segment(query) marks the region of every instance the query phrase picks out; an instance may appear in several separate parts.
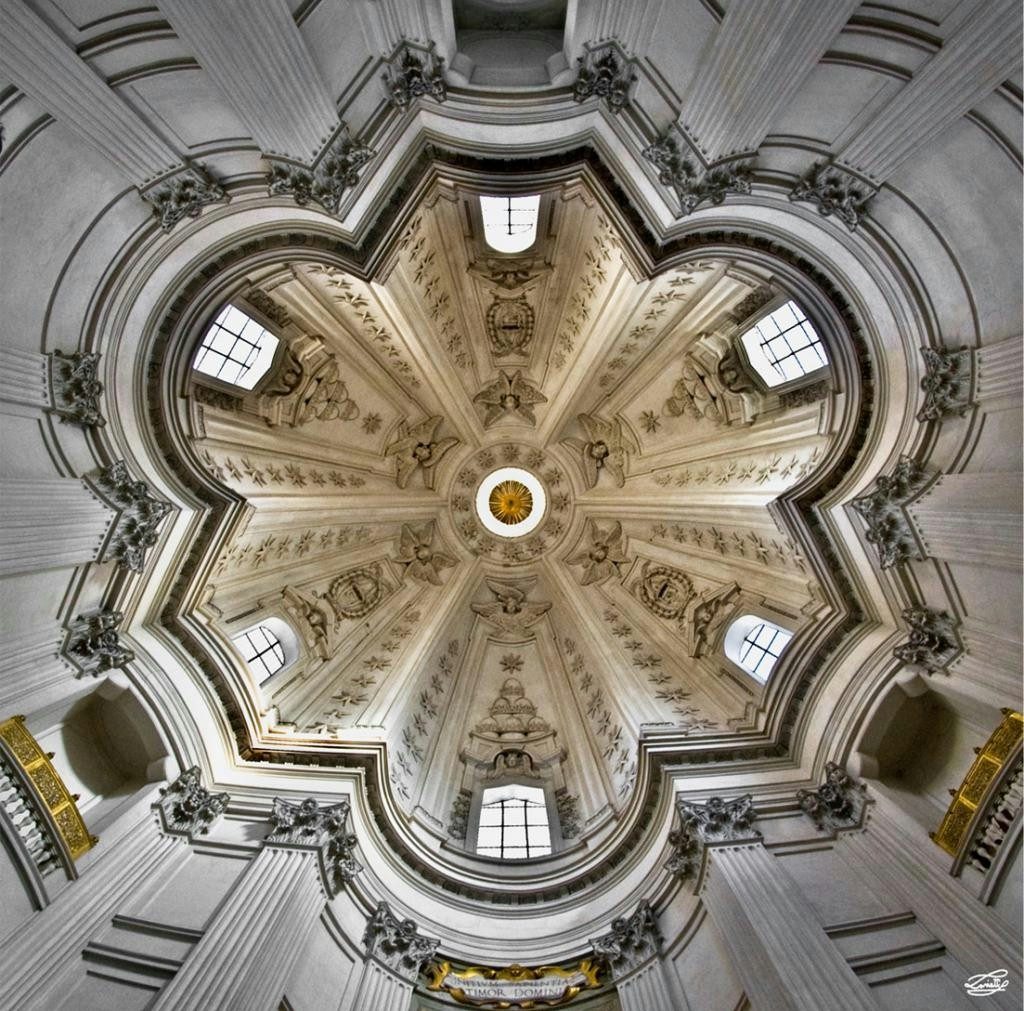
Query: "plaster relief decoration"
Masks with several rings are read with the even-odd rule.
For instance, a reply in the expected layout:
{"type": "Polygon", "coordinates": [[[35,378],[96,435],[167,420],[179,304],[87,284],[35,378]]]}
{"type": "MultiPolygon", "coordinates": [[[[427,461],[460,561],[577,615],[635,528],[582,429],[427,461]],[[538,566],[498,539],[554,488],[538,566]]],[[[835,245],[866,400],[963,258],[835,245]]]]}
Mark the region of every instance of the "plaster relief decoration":
{"type": "Polygon", "coordinates": [[[485,583],[496,599],[486,603],[473,603],[470,608],[500,633],[519,639],[534,635],[529,631],[552,607],[551,602],[529,602],[526,595],[536,582],[535,578],[513,582],[507,582],[486,577],[485,583]]]}
{"type": "Polygon", "coordinates": [[[441,585],[440,570],[457,565],[457,559],[437,549],[435,545],[435,529],[434,520],[417,524],[403,524],[400,534],[396,561],[405,566],[407,574],[413,579],[435,585],[441,585]]]}
{"type": "Polygon", "coordinates": [[[58,350],[49,353],[47,370],[51,409],[64,422],[69,422],[83,427],[103,427],[106,423],[100,412],[99,401],[103,388],[97,377],[100,357],[100,353],[84,352],[66,353],[58,350]]]}
{"type": "Polygon", "coordinates": [[[633,915],[628,918],[623,917],[612,920],[610,932],[590,941],[595,955],[606,962],[613,976],[617,980],[633,971],[660,954],[662,938],[653,910],[647,900],[642,900],[633,915]]]}
{"type": "Polygon", "coordinates": [[[585,569],[578,575],[581,585],[600,583],[612,577],[618,577],[620,573],[619,566],[627,560],[624,538],[621,523],[614,521],[608,528],[601,528],[592,517],[588,522],[584,548],[568,559],[568,565],[582,565],[585,569]]]}
{"type": "Polygon", "coordinates": [[[825,782],[816,790],[799,790],[796,795],[800,808],[812,819],[819,829],[830,832],[860,827],[865,809],[866,786],[849,776],[842,767],[833,762],[828,762],[825,767],[825,782]]]}
{"type": "Polygon", "coordinates": [[[751,291],[736,304],[729,314],[734,323],[741,324],[745,322],[763,307],[773,300],[775,293],[769,286],[760,286],[751,291]]]}
{"type": "Polygon", "coordinates": [[[336,308],[347,316],[350,324],[360,333],[378,361],[388,372],[392,369],[400,375],[402,382],[413,388],[420,387],[420,381],[415,375],[406,350],[381,318],[374,311],[365,285],[358,283],[337,267],[315,264],[306,269],[307,276],[324,289],[336,308]]]}
{"type": "Polygon", "coordinates": [[[789,201],[804,201],[814,203],[822,216],[837,216],[853,232],[864,216],[869,201],[874,195],[874,191],[865,186],[854,176],[845,170],[822,161],[814,164],[811,168],[797,183],[789,194],[789,201]]]}
{"type": "Polygon", "coordinates": [[[473,400],[484,407],[484,426],[488,428],[507,415],[524,420],[532,426],[536,424],[536,420],[533,405],[547,402],[547,398],[526,379],[522,375],[522,371],[518,370],[513,373],[502,371],[499,378],[476,395],[473,400]]]}
{"type": "Polygon", "coordinates": [[[633,72],[630,61],[626,60],[617,44],[611,42],[594,46],[585,45],[583,56],[577,58],[577,76],[573,86],[573,99],[578,103],[582,103],[592,96],[603,99],[611,113],[619,113],[628,104],[631,88],[638,78],[633,72]]]}
{"type": "MultiPolygon", "coordinates": [[[[533,337],[535,322],[535,313],[523,294],[514,298],[496,297],[487,310],[485,318],[486,330],[492,353],[497,359],[514,356],[525,357],[533,337]]],[[[519,282],[520,272],[506,273],[503,277],[519,282]]]]}
{"type": "Polygon", "coordinates": [[[394,789],[407,802],[411,795],[411,785],[423,763],[430,740],[439,725],[438,719],[444,705],[443,700],[456,669],[461,647],[460,641],[453,639],[448,642],[446,647],[436,660],[436,665],[418,696],[411,717],[403,728],[401,738],[401,746],[395,747],[389,769],[389,779],[394,789]]]}
{"type": "Polygon", "coordinates": [[[698,885],[703,873],[704,858],[707,847],[731,843],[745,843],[761,841],[761,833],[752,827],[757,814],[752,802],[752,796],[748,794],[731,800],[713,796],[704,804],[688,801],[678,796],[676,800],[676,809],[680,826],[669,834],[669,842],[674,851],[665,866],[668,871],[682,879],[697,878],[698,885]]]}
{"type": "Polygon", "coordinates": [[[424,486],[429,489],[434,488],[434,468],[447,452],[460,441],[453,437],[436,439],[436,433],[444,420],[442,416],[433,416],[411,427],[404,421],[399,424],[396,439],[385,448],[384,456],[396,458],[396,483],[400,489],[406,488],[413,474],[418,471],[422,473],[424,486]]]}
{"type": "Polygon", "coordinates": [[[187,217],[197,218],[204,206],[228,201],[228,195],[221,185],[206,169],[204,165],[187,163],[185,168],[162,178],[140,190],[141,196],[152,205],[154,214],[164,232],[170,232],[177,223],[187,217]]]}
{"type": "Polygon", "coordinates": [[[779,406],[783,409],[805,406],[826,399],[831,391],[831,384],[825,379],[790,390],[785,390],[779,393],[779,406]]]}
{"type": "Polygon", "coordinates": [[[904,608],[901,615],[908,626],[909,636],[908,640],[894,648],[893,655],[904,663],[921,667],[931,675],[944,670],[962,653],[963,649],[959,633],[959,625],[948,613],[921,606],[904,608]]]}
{"type": "Polygon", "coordinates": [[[215,820],[224,813],[230,800],[229,793],[213,794],[201,785],[200,768],[193,766],[183,772],[167,787],[160,790],[160,798],[153,806],[159,815],[163,832],[167,834],[184,836],[190,838],[194,835],[207,833],[215,820]]]}
{"type": "Polygon", "coordinates": [[[284,327],[291,323],[291,317],[287,310],[276,302],[270,295],[258,288],[253,288],[244,295],[245,300],[266,317],[280,327],[284,327]]]}
{"type": "Polygon", "coordinates": [[[584,429],[587,437],[585,441],[577,438],[567,438],[562,441],[576,452],[581,463],[587,490],[596,487],[602,473],[607,473],[617,487],[622,488],[625,482],[625,470],[627,463],[627,450],[624,444],[621,422],[617,419],[609,422],[589,414],[580,414],[577,419],[584,429]]]}
{"type": "Polygon", "coordinates": [[[394,972],[408,981],[415,981],[423,963],[433,958],[440,943],[439,939],[425,937],[419,934],[415,922],[410,919],[399,921],[394,915],[386,902],[380,901],[368,923],[362,938],[367,954],[377,959],[394,972]]]}
{"type": "Polygon", "coordinates": [[[685,619],[687,606],[696,594],[693,585],[688,576],[680,570],[670,566],[645,561],[640,577],[633,583],[632,592],[649,611],[661,618],[682,624],[685,619]]]}
{"type": "Polygon", "coordinates": [[[280,592],[286,610],[292,619],[301,639],[305,642],[308,649],[323,660],[329,660],[333,652],[332,645],[334,621],[328,609],[318,602],[315,594],[311,596],[293,587],[285,586],[280,592]]]}
{"type": "Polygon", "coordinates": [[[526,696],[521,681],[509,676],[501,686],[500,693],[490,707],[488,716],[474,727],[475,733],[487,739],[499,742],[509,739],[528,742],[533,738],[550,733],[551,726],[537,715],[536,705],[526,696]]]}
{"type": "Polygon", "coordinates": [[[907,505],[917,498],[929,483],[930,478],[914,459],[902,455],[890,475],[882,475],[877,478],[874,489],[866,495],[854,499],[851,504],[867,524],[866,539],[877,548],[880,568],[885,569],[914,558],[923,559],[924,555],[913,530],[906,509],[907,505]]]}
{"type": "Polygon", "coordinates": [[[318,850],[328,894],[333,895],[354,878],[363,868],[353,855],[358,838],[346,830],[346,824],[350,811],[349,801],[345,800],[329,806],[321,807],[315,798],[309,797],[297,804],[278,798],[274,799],[270,817],[271,831],[266,838],[266,844],[288,847],[306,847],[318,850]]]}
{"type": "Polygon", "coordinates": [[[452,803],[447,826],[447,832],[452,838],[464,840],[467,834],[472,798],[472,791],[461,788],[452,803]]]}
{"type": "Polygon", "coordinates": [[[444,59],[435,54],[433,41],[426,50],[407,43],[395,51],[388,63],[386,72],[382,75],[391,103],[399,109],[404,111],[416,98],[429,97],[442,104],[446,100],[447,92],[443,74],[444,59]]]}
{"type": "Polygon", "coordinates": [[[332,581],[324,598],[330,606],[338,619],[359,619],[370,613],[393,592],[394,587],[385,577],[380,564],[373,563],[349,570],[332,581]]]}
{"type": "Polygon", "coordinates": [[[272,168],[267,177],[269,196],[289,195],[302,207],[314,201],[331,214],[338,214],[345,191],[358,183],[360,169],[375,154],[373,150],[351,138],[346,125],[343,121],[332,137],[313,161],[308,164],[267,154],[263,155],[272,168]]]}
{"type": "Polygon", "coordinates": [[[919,421],[936,421],[947,417],[964,415],[973,407],[974,359],[973,352],[965,346],[958,350],[935,349],[926,347],[921,349],[926,371],[920,385],[926,397],[917,417],[919,421]]]}
{"type": "MultiPolygon", "coordinates": [[[[527,256],[510,258],[486,258],[479,262],[470,265],[469,270],[494,288],[509,292],[518,292],[522,289],[532,289],[537,280],[552,269],[550,264],[534,257],[527,256]]],[[[525,301],[524,293],[520,293],[515,299],[506,299],[496,298],[494,302],[509,301],[525,301]]],[[[529,329],[532,337],[533,325],[533,311],[527,303],[526,307],[529,311],[529,329]]],[[[492,304],[488,311],[488,317],[496,305],[492,304]]],[[[486,323],[490,334],[490,319],[486,323]]],[[[501,323],[499,308],[499,316],[495,322],[501,323]]],[[[498,329],[504,331],[505,327],[499,326],[498,329]]],[[[510,325],[509,331],[516,328],[510,325]]]]}
{"type": "Polygon", "coordinates": [[[346,385],[341,379],[338,358],[328,350],[323,338],[317,335],[301,336],[290,342],[284,352],[283,360],[276,376],[258,398],[260,412],[271,426],[287,424],[295,428],[314,420],[325,421],[339,420],[350,421],[360,417],[360,407],[349,397],[346,385]]]}
{"type": "Polygon", "coordinates": [[[147,551],[158,539],[157,528],[172,509],[170,503],[155,499],[145,481],[132,480],[125,461],[117,461],[101,470],[94,479],[88,479],[101,499],[119,512],[103,552],[102,561],[114,560],[130,571],[139,572],[143,570],[147,551]]]}
{"type": "Polygon", "coordinates": [[[664,414],[676,417],[686,415],[697,420],[705,419],[717,424],[729,425],[736,422],[749,426],[763,409],[763,398],[740,365],[738,356],[729,340],[717,334],[707,333],[700,336],[687,351],[683,358],[681,379],[674,385],[673,394],[664,404],[664,414]]]}
{"type": "Polygon", "coordinates": [[[734,162],[710,167],[699,173],[693,162],[681,153],[677,139],[667,130],[655,142],[643,149],[642,156],[656,167],[660,184],[674,190],[680,204],[679,216],[687,216],[705,202],[715,205],[721,205],[728,194],[747,194],[751,193],[750,166],[748,162],[734,162]]]}
{"type": "Polygon", "coordinates": [[[78,676],[85,675],[96,677],[112,669],[122,668],[136,657],[134,652],[122,644],[119,637],[119,627],[123,619],[122,612],[105,610],[86,616],[79,616],[69,631],[63,654],[78,670],[78,676]]]}
{"type": "Polygon", "coordinates": [[[566,839],[574,838],[580,833],[582,825],[578,799],[576,795],[570,794],[567,788],[562,787],[555,791],[556,807],[562,836],[566,839]]]}
{"type": "Polygon", "coordinates": [[[739,557],[771,567],[790,568],[800,572],[806,572],[806,562],[790,538],[775,539],[757,531],[720,528],[715,526],[656,523],[649,528],[651,541],[669,540],[728,557],[739,557]]]}
{"type": "Polygon", "coordinates": [[[689,656],[700,657],[708,651],[714,641],[717,632],[730,616],[735,599],[739,596],[740,588],[736,583],[730,583],[715,589],[706,590],[692,600],[688,606],[682,628],[686,650],[689,656]]]}

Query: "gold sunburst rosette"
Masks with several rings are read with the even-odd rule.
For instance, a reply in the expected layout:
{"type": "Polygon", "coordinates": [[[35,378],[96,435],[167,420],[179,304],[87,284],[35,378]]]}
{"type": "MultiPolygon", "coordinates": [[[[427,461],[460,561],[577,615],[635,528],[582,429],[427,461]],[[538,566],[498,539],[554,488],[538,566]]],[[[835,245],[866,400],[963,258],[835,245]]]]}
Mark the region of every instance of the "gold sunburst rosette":
{"type": "Polygon", "coordinates": [[[588,958],[568,970],[558,966],[542,966],[535,968],[514,964],[498,969],[475,966],[455,971],[449,962],[432,963],[427,970],[431,978],[427,989],[434,991],[446,990],[457,1002],[468,1005],[501,1009],[519,1008],[525,1011],[536,1008],[565,1006],[584,990],[599,987],[598,977],[599,965],[588,958]]]}
{"type": "Polygon", "coordinates": [[[489,497],[489,507],[493,516],[504,524],[511,525],[519,523],[529,517],[533,508],[533,496],[528,487],[520,481],[506,480],[497,484],[492,490],[489,497]]]}

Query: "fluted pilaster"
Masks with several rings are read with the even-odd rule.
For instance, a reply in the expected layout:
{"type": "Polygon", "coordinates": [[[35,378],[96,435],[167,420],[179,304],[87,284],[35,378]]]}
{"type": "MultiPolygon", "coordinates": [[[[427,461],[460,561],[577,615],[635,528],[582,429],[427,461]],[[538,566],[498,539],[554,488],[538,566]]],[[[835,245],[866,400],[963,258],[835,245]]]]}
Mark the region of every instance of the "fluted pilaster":
{"type": "Polygon", "coordinates": [[[711,849],[702,895],[707,909],[731,955],[732,964],[753,1007],[784,1011],[878,1011],[879,1007],[865,984],[859,981],[836,946],[825,933],[809,903],[775,857],[760,843],[711,849]]]}
{"type": "Polygon", "coordinates": [[[174,978],[168,983],[151,1006],[156,1011],[188,1008],[192,1011],[277,1011],[286,985],[324,901],[313,851],[287,851],[264,847],[246,869],[174,978]]]}
{"type": "Polygon", "coordinates": [[[76,478],[37,478],[7,479],[0,501],[0,576],[83,564],[97,558],[116,515],[76,478]]]}
{"type": "Polygon", "coordinates": [[[986,998],[988,1005],[1009,1011],[1020,1006],[1021,978],[1018,946],[1013,934],[991,908],[986,906],[950,873],[951,858],[930,841],[924,831],[900,813],[888,798],[878,792],[864,832],[843,834],[836,845],[867,874],[875,877],[890,894],[901,897],[921,924],[944,944],[950,954],[971,971],[987,971],[991,968],[1007,968],[1013,981],[1006,993],[995,993],[986,998]]]}
{"type": "Polygon", "coordinates": [[[952,122],[960,118],[1004,81],[1013,77],[1021,67],[1020,35],[1021,9],[1017,0],[987,0],[977,5],[961,26],[882,110],[836,154],[837,162],[880,184],[952,122]]]}

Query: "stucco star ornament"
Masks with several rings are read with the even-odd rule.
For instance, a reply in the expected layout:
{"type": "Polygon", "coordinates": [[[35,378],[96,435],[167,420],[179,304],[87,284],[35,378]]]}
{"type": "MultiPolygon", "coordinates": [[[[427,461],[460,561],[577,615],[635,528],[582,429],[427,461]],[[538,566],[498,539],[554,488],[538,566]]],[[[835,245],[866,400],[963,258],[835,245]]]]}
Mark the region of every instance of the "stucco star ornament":
{"type": "Polygon", "coordinates": [[[434,521],[419,524],[403,524],[400,533],[397,560],[407,566],[406,571],[412,578],[435,585],[441,585],[439,570],[456,565],[456,558],[434,549],[434,521]]]}
{"type": "Polygon", "coordinates": [[[502,371],[498,380],[486,387],[474,397],[474,401],[485,406],[484,424],[487,428],[505,414],[513,414],[525,420],[533,426],[536,422],[533,405],[547,402],[547,398],[522,377],[522,371],[518,370],[511,374],[502,371]]]}
{"type": "Polygon", "coordinates": [[[385,456],[395,456],[397,465],[396,482],[399,488],[405,488],[416,469],[422,470],[425,488],[432,489],[434,468],[446,452],[459,442],[456,438],[435,439],[436,431],[444,420],[442,416],[433,416],[410,428],[404,421],[399,426],[397,439],[385,448],[385,456]]]}
{"type": "Polygon", "coordinates": [[[601,582],[618,573],[618,564],[627,561],[621,524],[616,521],[607,529],[601,529],[592,518],[589,522],[589,545],[568,560],[569,565],[581,565],[585,567],[580,582],[584,585],[601,582]]]}
{"type": "Polygon", "coordinates": [[[586,441],[575,438],[564,439],[565,443],[580,453],[587,489],[596,487],[601,472],[607,472],[619,488],[624,487],[625,479],[626,449],[623,444],[622,424],[617,420],[608,422],[588,414],[579,414],[578,419],[588,436],[586,441]]]}

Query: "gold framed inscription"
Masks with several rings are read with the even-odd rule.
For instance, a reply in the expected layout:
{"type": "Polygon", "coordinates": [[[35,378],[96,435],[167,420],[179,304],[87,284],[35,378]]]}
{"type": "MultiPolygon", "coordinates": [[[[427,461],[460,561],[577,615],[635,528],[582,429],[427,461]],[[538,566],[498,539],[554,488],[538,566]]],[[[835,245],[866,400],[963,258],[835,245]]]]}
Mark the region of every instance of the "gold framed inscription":
{"type": "Polygon", "coordinates": [[[598,966],[590,960],[583,960],[577,966],[566,969],[556,966],[544,966],[533,968],[515,964],[502,968],[471,967],[461,970],[454,970],[449,962],[434,963],[428,969],[431,979],[427,988],[434,991],[445,990],[461,1004],[502,1009],[517,1008],[526,1009],[565,1006],[584,990],[598,987],[598,966]]]}

